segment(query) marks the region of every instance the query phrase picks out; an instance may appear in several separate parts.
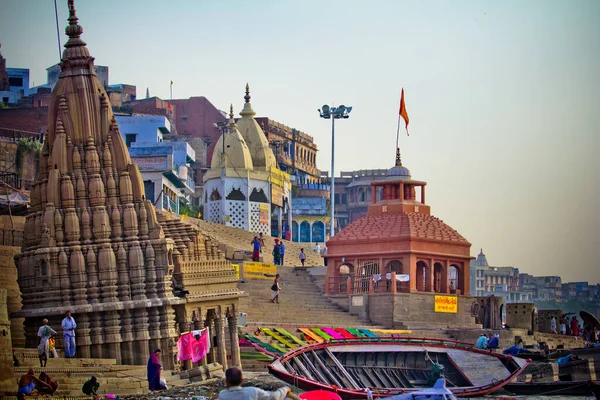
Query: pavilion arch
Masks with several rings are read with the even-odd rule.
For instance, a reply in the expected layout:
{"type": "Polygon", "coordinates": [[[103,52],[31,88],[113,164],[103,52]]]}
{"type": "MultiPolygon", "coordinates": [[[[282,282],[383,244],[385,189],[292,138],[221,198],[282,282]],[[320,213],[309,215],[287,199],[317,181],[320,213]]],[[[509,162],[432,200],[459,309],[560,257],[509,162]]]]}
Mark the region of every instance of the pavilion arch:
{"type": "Polygon", "coordinates": [[[300,225],[299,230],[299,241],[302,242],[311,242],[311,227],[308,221],[304,220],[300,225]]]}
{"type": "Polygon", "coordinates": [[[416,265],[416,287],[417,291],[424,292],[426,288],[426,279],[428,267],[427,263],[423,261],[418,261],[416,265]]]}
{"type": "Polygon", "coordinates": [[[439,293],[444,292],[445,290],[445,285],[443,285],[443,271],[444,267],[441,263],[437,262],[435,263],[434,264],[434,292],[439,293]]]}
{"type": "Polygon", "coordinates": [[[294,242],[298,242],[299,240],[299,227],[297,222],[296,221],[292,221],[292,241],[294,242]]]}
{"type": "Polygon", "coordinates": [[[448,273],[449,281],[449,285],[451,285],[455,288],[453,289],[460,290],[462,294],[463,292],[464,294],[464,289],[463,287],[464,283],[460,277],[460,271],[461,269],[459,265],[455,264],[451,264],[449,268],[449,275],[448,273]]]}
{"type": "Polygon", "coordinates": [[[399,260],[393,260],[388,262],[385,269],[386,273],[390,273],[394,272],[397,274],[403,274],[404,272],[403,267],[403,263],[399,260]]]}

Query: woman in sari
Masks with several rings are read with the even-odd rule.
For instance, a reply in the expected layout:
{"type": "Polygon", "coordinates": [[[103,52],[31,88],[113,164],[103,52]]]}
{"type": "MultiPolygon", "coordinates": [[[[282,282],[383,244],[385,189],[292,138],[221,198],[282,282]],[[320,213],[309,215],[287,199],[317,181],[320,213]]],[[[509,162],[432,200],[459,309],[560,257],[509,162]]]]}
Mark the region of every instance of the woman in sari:
{"type": "Polygon", "coordinates": [[[158,390],[163,390],[164,388],[160,382],[162,366],[160,363],[159,358],[161,351],[160,349],[156,349],[151,355],[149,359],[147,367],[147,371],[149,386],[149,390],[153,391],[158,390]]]}

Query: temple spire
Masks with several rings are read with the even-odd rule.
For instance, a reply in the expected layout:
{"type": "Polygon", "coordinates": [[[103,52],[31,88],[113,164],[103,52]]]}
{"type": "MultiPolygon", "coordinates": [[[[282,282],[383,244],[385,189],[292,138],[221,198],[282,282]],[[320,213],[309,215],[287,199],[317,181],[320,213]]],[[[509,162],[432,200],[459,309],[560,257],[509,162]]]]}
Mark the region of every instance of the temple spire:
{"type": "Polygon", "coordinates": [[[246,93],[244,97],[245,101],[245,103],[250,103],[251,95],[250,97],[249,89],[249,85],[247,82],[246,87],[246,93]]]}
{"type": "Polygon", "coordinates": [[[233,108],[233,104],[230,104],[229,122],[228,125],[230,126],[234,126],[235,124],[234,113],[233,108]]]}

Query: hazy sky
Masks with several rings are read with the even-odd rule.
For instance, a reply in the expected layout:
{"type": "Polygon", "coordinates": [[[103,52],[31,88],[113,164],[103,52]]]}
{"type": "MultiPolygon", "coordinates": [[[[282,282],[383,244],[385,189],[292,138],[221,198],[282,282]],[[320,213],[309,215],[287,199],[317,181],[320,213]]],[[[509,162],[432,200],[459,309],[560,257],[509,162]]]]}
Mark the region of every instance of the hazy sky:
{"type": "MultiPolygon", "coordinates": [[[[319,147],[318,168],[329,171],[331,146],[330,122],[320,119],[316,110],[324,103],[353,105],[352,117],[337,124],[336,171],[392,167],[394,160],[395,135],[401,87],[405,88],[411,136],[401,135],[402,162],[411,169],[413,178],[428,181],[427,200],[434,214],[456,229],[472,243],[472,256],[482,247],[491,265],[511,265],[533,274],[560,275],[564,280],[600,282],[600,265],[596,251],[600,249],[600,162],[598,156],[600,149],[600,1],[348,1],[222,1],[76,0],[76,7],[88,46],[97,64],[110,66],[110,82],[136,84],[140,98],[149,86],[150,94],[168,98],[169,80],[174,80],[174,98],[205,96],[222,110],[233,102],[237,112],[241,111],[245,82],[250,82],[253,107],[259,116],[267,116],[312,135],[319,147]]],[[[45,83],[45,69],[58,61],[54,6],[51,0],[2,0],[0,7],[0,43],[9,67],[30,67],[32,81],[37,85],[45,83]]],[[[67,15],[66,0],[58,0],[62,45],[67,15]]]]}

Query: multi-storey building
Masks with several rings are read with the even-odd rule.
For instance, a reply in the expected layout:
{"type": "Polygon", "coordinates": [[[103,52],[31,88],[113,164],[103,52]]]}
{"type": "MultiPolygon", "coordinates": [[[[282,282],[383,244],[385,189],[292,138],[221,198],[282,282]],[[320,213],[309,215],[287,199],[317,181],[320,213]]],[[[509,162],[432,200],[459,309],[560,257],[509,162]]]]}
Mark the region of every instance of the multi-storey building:
{"type": "Polygon", "coordinates": [[[471,286],[475,291],[476,296],[487,296],[492,295],[499,296],[504,298],[505,303],[524,302],[531,300],[530,293],[521,289],[518,269],[510,266],[490,266],[485,255],[481,249],[477,259],[471,262],[471,277],[475,277],[475,284],[471,286]]]}
{"type": "Polygon", "coordinates": [[[558,276],[541,276],[537,277],[529,274],[522,273],[519,278],[522,290],[527,291],[533,300],[550,301],[560,300],[562,296],[562,289],[561,278],[558,276]]]}

